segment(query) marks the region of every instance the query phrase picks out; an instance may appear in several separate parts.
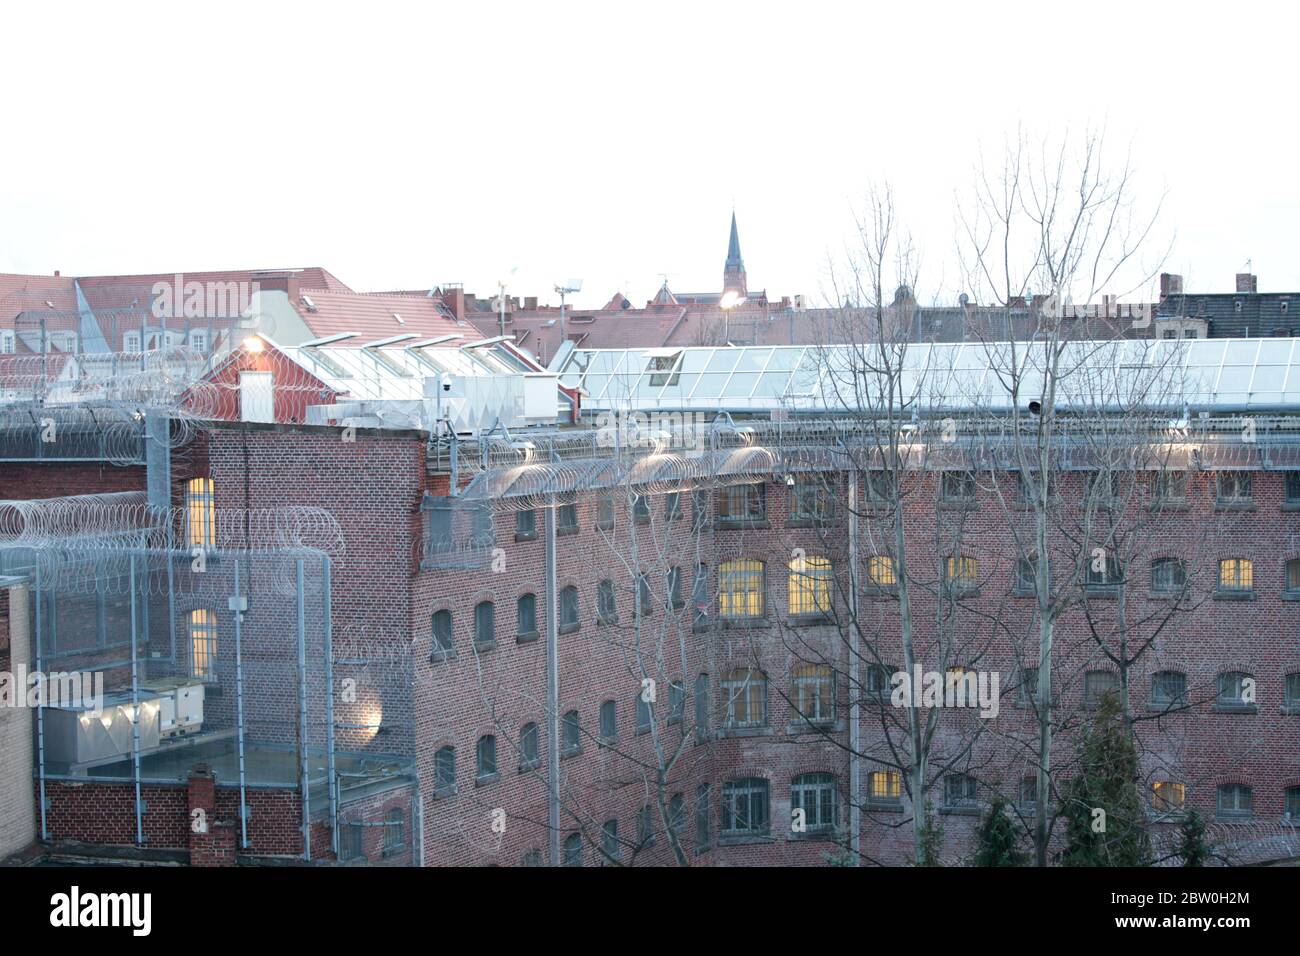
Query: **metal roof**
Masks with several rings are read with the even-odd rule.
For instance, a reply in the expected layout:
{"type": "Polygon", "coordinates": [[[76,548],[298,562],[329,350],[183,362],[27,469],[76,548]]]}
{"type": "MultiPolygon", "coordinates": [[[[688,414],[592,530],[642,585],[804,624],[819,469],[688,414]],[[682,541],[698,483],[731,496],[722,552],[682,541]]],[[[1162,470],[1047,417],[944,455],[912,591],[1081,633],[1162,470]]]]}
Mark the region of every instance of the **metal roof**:
{"type": "MultiPolygon", "coordinates": [[[[585,409],[778,410],[839,412],[869,405],[883,378],[862,371],[877,358],[876,345],[839,346],[687,347],[673,360],[658,349],[578,349],[557,359],[561,385],[583,388],[585,409]]],[[[1060,368],[1070,371],[1059,378],[1057,408],[1125,408],[1139,404],[1212,410],[1300,410],[1300,352],[1296,338],[1074,341],[1060,344],[1060,368]]],[[[900,382],[904,403],[920,411],[998,410],[1009,406],[1008,374],[1015,371],[1022,402],[1040,394],[1050,350],[1042,340],[1029,342],[943,343],[888,346],[901,369],[900,382]]]]}

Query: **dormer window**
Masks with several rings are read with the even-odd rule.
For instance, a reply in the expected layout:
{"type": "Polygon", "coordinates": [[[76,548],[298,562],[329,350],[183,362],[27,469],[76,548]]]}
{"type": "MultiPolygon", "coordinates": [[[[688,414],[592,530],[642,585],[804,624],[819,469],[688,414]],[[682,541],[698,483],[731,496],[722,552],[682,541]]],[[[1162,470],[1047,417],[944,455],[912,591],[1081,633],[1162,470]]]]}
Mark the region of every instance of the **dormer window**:
{"type": "Polygon", "coordinates": [[[646,370],[650,373],[649,383],[652,387],[675,386],[679,384],[680,368],[683,354],[680,349],[652,349],[647,352],[649,363],[646,370]]]}

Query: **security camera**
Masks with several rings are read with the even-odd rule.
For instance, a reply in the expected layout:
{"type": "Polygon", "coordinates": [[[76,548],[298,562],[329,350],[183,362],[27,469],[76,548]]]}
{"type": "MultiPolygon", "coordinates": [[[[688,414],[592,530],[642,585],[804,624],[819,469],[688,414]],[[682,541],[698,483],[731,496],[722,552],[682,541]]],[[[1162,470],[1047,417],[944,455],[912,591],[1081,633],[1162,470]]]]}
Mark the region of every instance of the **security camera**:
{"type": "Polygon", "coordinates": [[[441,387],[444,392],[449,392],[452,387],[452,377],[448,374],[444,373],[441,377],[441,387]]]}
{"type": "Polygon", "coordinates": [[[787,486],[792,487],[796,484],[795,478],[792,474],[788,474],[785,478],[785,482],[787,486]]]}
{"type": "Polygon", "coordinates": [[[1042,409],[1041,403],[1035,400],[1028,403],[1028,410],[1030,414],[1037,416],[1041,415],[1042,409]]]}

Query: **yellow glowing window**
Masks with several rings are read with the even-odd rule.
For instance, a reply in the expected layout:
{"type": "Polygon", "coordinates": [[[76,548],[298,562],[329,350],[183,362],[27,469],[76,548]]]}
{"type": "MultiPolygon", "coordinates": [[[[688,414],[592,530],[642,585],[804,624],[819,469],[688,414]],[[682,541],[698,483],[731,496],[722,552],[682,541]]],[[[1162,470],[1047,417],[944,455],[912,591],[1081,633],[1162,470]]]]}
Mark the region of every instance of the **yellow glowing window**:
{"type": "Polygon", "coordinates": [[[1221,589],[1236,590],[1250,590],[1253,586],[1253,565],[1250,559],[1230,558],[1219,561],[1219,585],[1221,589]]]}
{"type": "Polygon", "coordinates": [[[190,611],[189,620],[189,633],[192,652],[192,676],[207,681],[216,680],[217,624],[215,612],[204,609],[190,611]]]}
{"type": "Polygon", "coordinates": [[[209,478],[194,478],[188,482],[186,490],[186,511],[188,530],[188,538],[190,546],[211,547],[215,541],[215,519],[213,481],[209,478]]]}
{"type": "Polygon", "coordinates": [[[901,796],[901,774],[897,771],[872,771],[869,776],[870,800],[882,802],[891,802],[899,800],[901,796]]]}
{"type": "Polygon", "coordinates": [[[947,583],[952,586],[963,588],[972,588],[976,586],[978,574],[977,567],[977,561],[974,557],[958,555],[951,555],[945,561],[945,575],[947,583]]]}
{"type": "Polygon", "coordinates": [[[821,614],[828,613],[831,608],[831,588],[832,578],[831,563],[828,558],[812,556],[799,558],[790,562],[788,583],[789,601],[789,613],[793,615],[821,614]]]}
{"type": "Polygon", "coordinates": [[[1156,781],[1152,783],[1153,795],[1153,806],[1160,811],[1174,811],[1183,809],[1185,798],[1185,784],[1179,782],[1165,781],[1156,781]]]}
{"type": "Polygon", "coordinates": [[[734,618],[761,617],[765,614],[764,593],[764,563],[755,559],[738,559],[722,563],[719,567],[719,609],[721,616],[734,618]]]}
{"type": "Polygon", "coordinates": [[[895,561],[892,557],[881,555],[873,555],[868,558],[867,569],[869,585],[876,587],[891,587],[897,584],[897,573],[895,561]]]}

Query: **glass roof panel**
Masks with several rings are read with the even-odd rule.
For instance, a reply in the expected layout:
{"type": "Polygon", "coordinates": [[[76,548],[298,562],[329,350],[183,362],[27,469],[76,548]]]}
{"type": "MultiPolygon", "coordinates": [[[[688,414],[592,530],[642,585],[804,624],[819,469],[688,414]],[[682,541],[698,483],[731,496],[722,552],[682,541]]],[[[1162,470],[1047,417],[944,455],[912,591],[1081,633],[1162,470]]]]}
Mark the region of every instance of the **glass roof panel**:
{"type": "Polygon", "coordinates": [[[747,372],[762,371],[771,355],[772,349],[768,348],[742,348],[740,352],[739,359],[735,369],[739,372],[747,372]]]}
{"type": "Polygon", "coordinates": [[[740,349],[733,349],[717,348],[710,359],[705,371],[712,372],[729,372],[734,369],[739,357],[740,349]]]}

